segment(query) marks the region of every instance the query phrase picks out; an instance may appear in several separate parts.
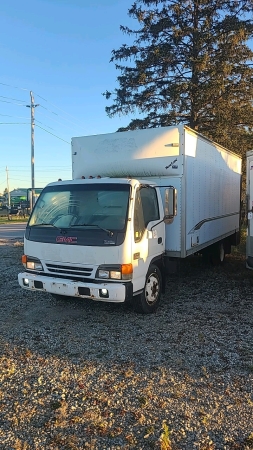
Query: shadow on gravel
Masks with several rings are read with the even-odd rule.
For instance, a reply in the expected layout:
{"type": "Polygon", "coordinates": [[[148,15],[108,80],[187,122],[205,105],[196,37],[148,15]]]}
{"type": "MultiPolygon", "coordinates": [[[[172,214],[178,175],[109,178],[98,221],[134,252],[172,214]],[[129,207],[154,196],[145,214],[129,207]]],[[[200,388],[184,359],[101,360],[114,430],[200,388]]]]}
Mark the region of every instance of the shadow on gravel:
{"type": "Polygon", "coordinates": [[[148,449],[251,449],[253,391],[252,386],[253,364],[253,295],[253,273],[245,268],[245,257],[239,254],[228,256],[224,265],[219,267],[203,265],[200,257],[192,257],[181,264],[179,273],[168,278],[163,302],[155,315],[144,316],[134,313],[130,307],[75,299],[56,300],[49,295],[21,290],[17,283],[17,272],[21,270],[20,259],[22,248],[2,249],[3,270],[0,276],[2,298],[0,303],[1,367],[6,414],[0,421],[4,430],[13,429],[14,433],[6,449],[34,449],[38,430],[44,439],[38,448],[66,449],[93,448],[99,450],[103,448],[148,449]],[[172,433],[167,435],[167,447],[161,447],[161,439],[167,429],[162,427],[164,420],[172,433]],[[22,419],[21,410],[26,401],[27,417],[22,419]],[[22,436],[19,448],[16,436],[22,436]],[[15,425],[14,412],[19,422],[15,425]],[[26,439],[28,447],[23,446],[26,439]]]}

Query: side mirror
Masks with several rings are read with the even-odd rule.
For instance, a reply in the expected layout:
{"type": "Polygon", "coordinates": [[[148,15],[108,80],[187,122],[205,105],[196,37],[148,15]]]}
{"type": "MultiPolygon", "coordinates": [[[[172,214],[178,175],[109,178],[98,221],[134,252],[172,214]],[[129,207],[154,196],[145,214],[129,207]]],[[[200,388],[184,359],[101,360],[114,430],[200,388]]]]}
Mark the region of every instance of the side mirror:
{"type": "Polygon", "coordinates": [[[169,186],[169,187],[165,189],[164,214],[165,212],[164,221],[167,225],[173,222],[174,218],[177,214],[177,191],[173,186],[169,186]]]}

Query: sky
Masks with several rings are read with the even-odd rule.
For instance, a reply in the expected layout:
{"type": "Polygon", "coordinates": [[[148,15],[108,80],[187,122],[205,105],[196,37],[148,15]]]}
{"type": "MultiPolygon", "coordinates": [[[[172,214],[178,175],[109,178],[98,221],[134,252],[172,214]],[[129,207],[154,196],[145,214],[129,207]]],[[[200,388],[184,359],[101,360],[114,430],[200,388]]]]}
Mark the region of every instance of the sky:
{"type": "Polygon", "coordinates": [[[115,132],[119,127],[128,125],[132,117],[126,116],[108,118],[104,108],[112,103],[101,94],[107,90],[112,90],[118,86],[116,79],[120,73],[110,61],[112,49],[117,49],[124,43],[131,43],[130,38],[120,31],[120,25],[137,26],[136,22],[128,16],[128,9],[132,6],[133,0],[10,0],[0,2],[0,190],[1,194],[8,186],[10,191],[20,188],[30,188],[32,184],[31,177],[31,109],[26,106],[31,104],[31,91],[34,97],[35,110],[34,153],[34,186],[40,188],[59,178],[71,180],[71,137],[115,132]]]}

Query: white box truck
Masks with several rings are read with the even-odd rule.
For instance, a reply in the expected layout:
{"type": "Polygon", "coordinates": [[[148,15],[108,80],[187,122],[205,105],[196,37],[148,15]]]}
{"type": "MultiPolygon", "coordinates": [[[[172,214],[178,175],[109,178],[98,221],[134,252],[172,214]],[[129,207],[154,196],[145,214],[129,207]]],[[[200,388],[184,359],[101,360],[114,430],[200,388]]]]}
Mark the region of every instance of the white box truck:
{"type": "Polygon", "coordinates": [[[246,152],[246,200],[247,222],[247,226],[246,247],[246,267],[253,270],[253,150],[246,152]]]}
{"type": "Polygon", "coordinates": [[[167,127],[72,138],[72,160],[73,180],[50,183],[44,188],[31,214],[25,233],[23,263],[26,270],[18,275],[19,283],[22,288],[50,293],[54,296],[68,296],[117,303],[132,301],[135,310],[144,313],[153,313],[158,306],[165,284],[165,277],[171,262],[198,252],[222,262],[224,257],[239,240],[240,226],[241,157],[200,135],[184,125],[167,127]]]}

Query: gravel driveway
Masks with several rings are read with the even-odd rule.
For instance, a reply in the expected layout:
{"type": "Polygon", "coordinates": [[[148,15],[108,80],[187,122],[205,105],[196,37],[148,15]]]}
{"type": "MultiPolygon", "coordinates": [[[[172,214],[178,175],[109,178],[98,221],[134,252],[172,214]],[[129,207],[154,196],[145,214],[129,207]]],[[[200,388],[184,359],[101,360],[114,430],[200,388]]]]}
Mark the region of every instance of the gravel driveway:
{"type": "Polygon", "coordinates": [[[197,450],[227,449],[236,450],[253,449],[253,272],[246,269],[244,252],[228,256],[224,265],[220,267],[203,266],[200,257],[192,257],[182,263],[179,274],[169,277],[162,304],[156,314],[146,316],[138,315],[124,305],[115,305],[69,299],[57,301],[47,294],[29,292],[21,289],[17,281],[17,274],[22,268],[20,260],[23,249],[22,244],[2,241],[0,247],[0,281],[1,291],[0,314],[0,449],[9,450],[77,450],[81,449],[110,450],[122,449],[197,450]]]}

